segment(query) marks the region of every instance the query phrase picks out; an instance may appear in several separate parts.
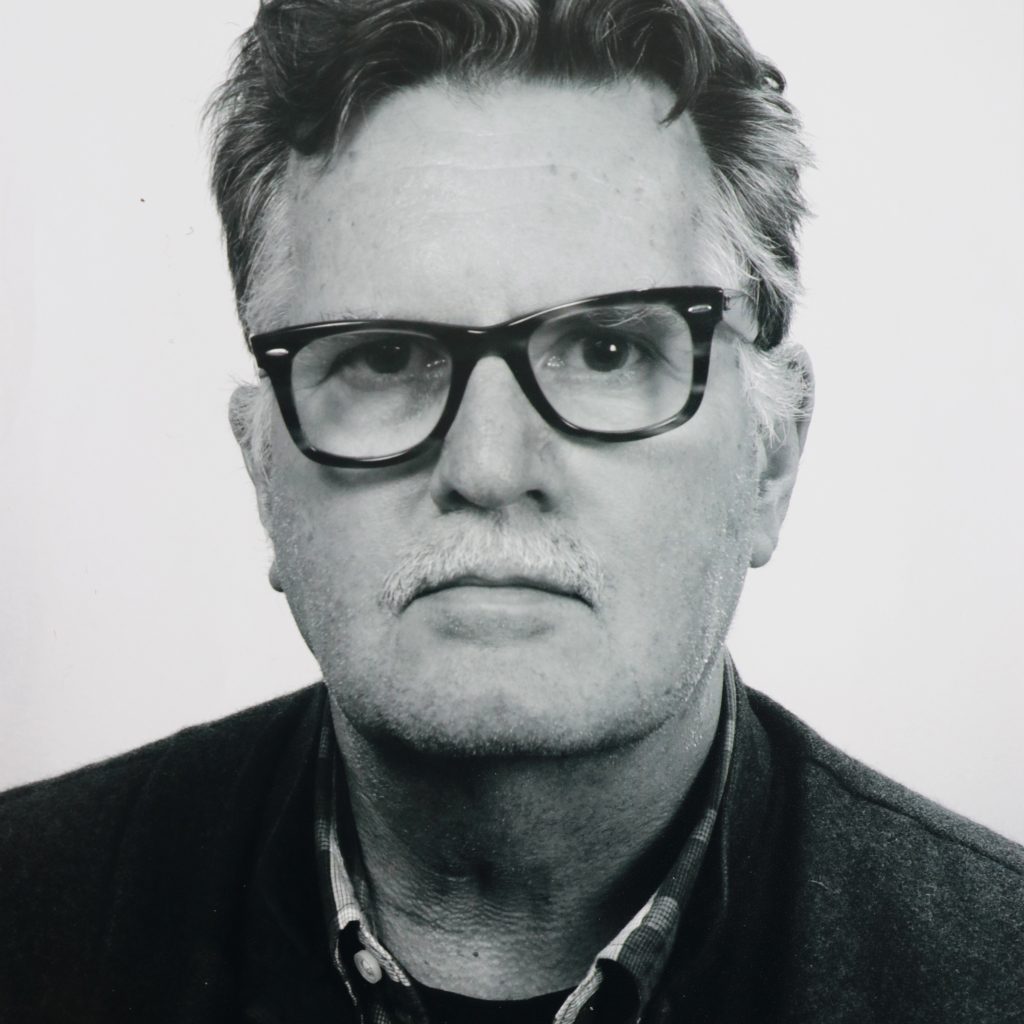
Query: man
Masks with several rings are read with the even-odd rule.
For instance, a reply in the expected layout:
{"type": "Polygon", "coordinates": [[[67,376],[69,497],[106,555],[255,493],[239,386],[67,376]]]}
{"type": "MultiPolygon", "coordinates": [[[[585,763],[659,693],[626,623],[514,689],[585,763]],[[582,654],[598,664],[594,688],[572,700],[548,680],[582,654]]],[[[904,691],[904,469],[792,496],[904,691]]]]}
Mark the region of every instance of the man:
{"type": "Polygon", "coordinates": [[[785,336],[795,289],[803,145],[780,79],[715,2],[274,1],[264,5],[216,104],[215,183],[242,320],[264,380],[235,394],[231,414],[275,554],[271,573],[324,673],[325,684],[62,778],[3,797],[3,1008],[13,1020],[722,1021],[1021,1019],[1024,862],[1020,850],[854,764],[740,681],[723,643],[747,570],[770,559],[793,487],[810,411],[810,362],[785,336]]]}

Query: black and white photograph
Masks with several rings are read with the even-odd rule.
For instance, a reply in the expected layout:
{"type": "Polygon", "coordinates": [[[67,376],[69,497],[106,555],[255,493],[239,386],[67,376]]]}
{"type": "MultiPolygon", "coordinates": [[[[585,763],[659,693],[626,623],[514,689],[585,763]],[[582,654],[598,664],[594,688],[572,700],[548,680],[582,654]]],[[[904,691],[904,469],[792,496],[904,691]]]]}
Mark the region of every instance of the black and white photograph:
{"type": "Polygon", "coordinates": [[[0,172],[0,1018],[13,1024],[319,1024],[775,1024],[865,1022],[1024,1024],[1024,458],[1020,452],[1024,354],[1024,7],[1019,0],[870,0],[851,6],[798,0],[185,0],[172,5],[55,2],[8,9],[0,44],[5,153],[0,172]]]}

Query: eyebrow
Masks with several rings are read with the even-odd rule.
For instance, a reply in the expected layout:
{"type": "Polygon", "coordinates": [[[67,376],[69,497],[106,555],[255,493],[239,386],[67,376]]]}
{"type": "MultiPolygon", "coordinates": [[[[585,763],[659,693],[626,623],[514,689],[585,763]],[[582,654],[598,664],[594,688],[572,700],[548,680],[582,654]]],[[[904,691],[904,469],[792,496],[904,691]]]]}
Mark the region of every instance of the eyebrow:
{"type": "MultiPolygon", "coordinates": [[[[462,326],[469,326],[460,321],[441,320],[420,315],[407,315],[383,312],[378,309],[358,310],[319,307],[310,323],[324,323],[383,320],[404,321],[462,326]]],[[[661,311],[655,308],[648,308],[638,303],[632,303],[625,299],[619,304],[592,309],[583,308],[566,312],[567,316],[577,316],[599,320],[607,319],[611,322],[622,322],[657,317],[661,311]]],[[[506,320],[475,326],[486,327],[496,326],[538,313],[559,309],[560,304],[517,312],[506,320]]]]}
{"type": "Polygon", "coordinates": [[[387,317],[378,309],[371,309],[357,313],[349,309],[326,309],[321,307],[316,310],[314,322],[353,321],[384,319],[396,319],[393,317],[387,317]]]}
{"type": "Polygon", "coordinates": [[[566,311],[565,318],[568,319],[577,317],[589,320],[601,326],[625,326],[631,323],[645,323],[666,319],[675,320],[679,316],[673,309],[658,305],[647,305],[641,302],[630,302],[624,299],[621,303],[593,308],[583,307],[566,311]]]}

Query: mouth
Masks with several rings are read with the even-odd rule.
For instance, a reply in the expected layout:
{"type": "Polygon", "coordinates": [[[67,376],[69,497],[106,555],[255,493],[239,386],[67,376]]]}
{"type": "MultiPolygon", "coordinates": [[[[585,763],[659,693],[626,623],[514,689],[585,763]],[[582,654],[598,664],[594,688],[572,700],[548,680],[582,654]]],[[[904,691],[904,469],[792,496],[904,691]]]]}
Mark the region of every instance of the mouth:
{"type": "Polygon", "coordinates": [[[509,591],[530,591],[548,594],[559,597],[574,599],[592,608],[591,603],[579,592],[556,581],[538,577],[518,575],[506,575],[498,576],[471,574],[463,574],[449,579],[424,584],[414,595],[410,604],[421,597],[462,588],[480,588],[509,591]]]}

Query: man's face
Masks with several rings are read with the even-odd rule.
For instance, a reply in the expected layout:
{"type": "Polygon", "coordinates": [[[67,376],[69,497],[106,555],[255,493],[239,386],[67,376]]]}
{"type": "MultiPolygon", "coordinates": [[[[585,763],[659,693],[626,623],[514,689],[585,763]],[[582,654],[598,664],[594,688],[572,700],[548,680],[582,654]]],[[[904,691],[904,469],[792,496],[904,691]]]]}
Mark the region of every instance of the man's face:
{"type": "MultiPolygon", "coordinates": [[[[760,458],[739,375],[735,335],[718,329],[706,397],[697,416],[681,428],[646,440],[612,444],[563,436],[545,423],[521,393],[507,365],[495,356],[477,363],[456,420],[442,445],[424,457],[387,469],[337,469],[318,465],[301,455],[275,417],[269,482],[262,496],[280,580],[300,629],[322,667],[336,708],[362,733],[436,751],[550,753],[607,748],[636,740],[691,709],[721,661],[721,643],[734,610],[758,527],[760,458]],[[587,570],[600,586],[592,601],[545,589],[544,580],[489,561],[487,542],[498,536],[527,545],[548,540],[556,551],[587,551],[587,570]],[[438,547],[470,547],[479,567],[456,584],[395,607],[382,598],[395,573],[438,547]]],[[[639,82],[594,88],[508,82],[470,95],[437,85],[401,92],[374,110],[326,170],[295,162],[290,177],[291,288],[279,324],[377,316],[485,325],[577,298],[626,289],[692,284],[735,287],[736,281],[710,280],[702,261],[701,209],[709,202],[710,166],[689,118],[660,124],[672,102],[666,90],[639,82]]]]}

